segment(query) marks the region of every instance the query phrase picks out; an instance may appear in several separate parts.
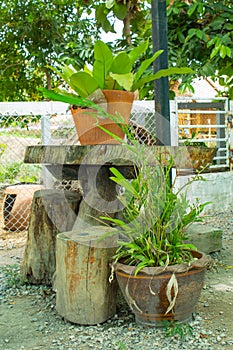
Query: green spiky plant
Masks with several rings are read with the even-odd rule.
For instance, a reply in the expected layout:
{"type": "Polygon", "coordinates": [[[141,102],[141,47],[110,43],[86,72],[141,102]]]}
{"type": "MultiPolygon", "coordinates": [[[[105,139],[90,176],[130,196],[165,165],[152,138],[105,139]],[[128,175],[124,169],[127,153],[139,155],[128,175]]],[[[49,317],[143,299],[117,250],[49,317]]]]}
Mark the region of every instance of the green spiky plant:
{"type": "Polygon", "coordinates": [[[188,239],[187,232],[189,225],[202,220],[201,214],[208,202],[200,204],[198,200],[192,204],[188,199],[186,191],[194,181],[204,181],[203,177],[198,173],[182,187],[177,189],[176,182],[177,176],[175,176],[171,182],[171,171],[174,165],[174,159],[171,157],[167,159],[166,164],[161,165],[159,154],[156,156],[156,147],[148,147],[144,145],[140,145],[133,137],[130,132],[126,130],[128,140],[130,140],[130,144],[121,141],[128,148],[131,153],[131,157],[136,165],[135,170],[135,178],[131,180],[127,179],[119,170],[113,167],[109,169],[113,175],[109,178],[124,189],[124,194],[118,197],[124,209],[118,218],[106,217],[102,217],[99,219],[107,221],[116,228],[120,234],[119,246],[113,259],[114,263],[120,261],[128,265],[136,266],[136,274],[145,267],[153,267],[173,265],[183,263],[188,263],[194,260],[191,250],[198,250],[194,245],[184,242],[188,239]]]}

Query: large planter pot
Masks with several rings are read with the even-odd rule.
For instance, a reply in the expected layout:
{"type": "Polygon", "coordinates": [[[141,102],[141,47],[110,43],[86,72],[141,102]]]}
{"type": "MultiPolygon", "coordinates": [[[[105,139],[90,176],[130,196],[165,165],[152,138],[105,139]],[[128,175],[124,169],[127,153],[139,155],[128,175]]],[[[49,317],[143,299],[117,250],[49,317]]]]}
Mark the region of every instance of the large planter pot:
{"type": "Polygon", "coordinates": [[[192,146],[187,146],[187,150],[189,155],[189,160],[191,160],[193,167],[193,169],[198,170],[202,170],[209,167],[212,163],[213,165],[213,158],[215,157],[217,150],[217,148],[209,147],[204,147],[196,146],[198,147],[192,146]]]}
{"type": "MultiPolygon", "coordinates": [[[[76,109],[71,109],[72,114],[74,121],[79,140],[82,145],[105,144],[116,144],[121,143],[116,140],[98,127],[100,125],[112,133],[116,135],[122,139],[124,138],[124,132],[121,127],[110,118],[103,118],[97,117],[95,110],[91,109],[83,109],[80,108],[76,109]]],[[[103,90],[103,93],[106,99],[107,105],[107,112],[112,115],[116,116],[119,115],[119,124],[128,124],[132,107],[134,97],[133,93],[127,91],[115,90],[103,90]],[[120,122],[120,118],[123,118],[123,123],[120,122]]]]}
{"type": "Polygon", "coordinates": [[[197,259],[188,266],[188,264],[169,266],[167,268],[161,267],[157,267],[143,268],[135,277],[135,267],[118,263],[114,266],[118,283],[123,294],[128,304],[135,315],[137,323],[144,326],[163,326],[165,321],[172,321],[187,322],[191,320],[193,312],[198,301],[203,285],[206,267],[209,262],[209,258],[203,253],[197,252],[193,252],[193,256],[197,259]]]}

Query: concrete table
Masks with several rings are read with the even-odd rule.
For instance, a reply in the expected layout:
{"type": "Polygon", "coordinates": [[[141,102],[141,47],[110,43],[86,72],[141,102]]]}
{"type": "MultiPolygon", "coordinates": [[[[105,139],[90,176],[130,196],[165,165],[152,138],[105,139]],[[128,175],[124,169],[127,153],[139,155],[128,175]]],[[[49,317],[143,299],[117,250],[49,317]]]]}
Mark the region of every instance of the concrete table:
{"type": "MultiPolygon", "coordinates": [[[[139,161],[136,157],[135,153],[123,145],[97,145],[91,146],[67,145],[63,146],[49,145],[47,146],[39,145],[27,147],[24,159],[25,163],[35,163],[44,164],[56,179],[80,180],[84,193],[84,199],[81,204],[79,211],[76,228],[87,224],[96,225],[95,218],[104,213],[112,214],[119,210],[119,203],[116,198],[117,193],[115,184],[109,180],[110,173],[109,168],[114,167],[118,168],[125,176],[132,177],[135,165],[140,166],[139,161]]],[[[151,146],[142,149],[152,166],[159,165],[166,166],[171,156],[174,160],[174,166],[178,169],[199,169],[212,162],[213,157],[216,151],[213,149],[200,147],[160,146],[151,146]]]]}

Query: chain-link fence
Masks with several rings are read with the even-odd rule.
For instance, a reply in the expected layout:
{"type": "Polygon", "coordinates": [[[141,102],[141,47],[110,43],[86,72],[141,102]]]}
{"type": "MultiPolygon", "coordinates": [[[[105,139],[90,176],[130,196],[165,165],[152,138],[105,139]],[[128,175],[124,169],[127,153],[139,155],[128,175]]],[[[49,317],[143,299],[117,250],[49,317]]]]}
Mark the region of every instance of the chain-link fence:
{"type": "MultiPolygon", "coordinates": [[[[0,203],[0,225],[8,230],[20,231],[28,229],[30,207],[34,192],[43,186],[50,186],[57,189],[75,190],[79,189],[79,184],[75,181],[58,181],[52,177],[42,165],[24,164],[24,154],[27,146],[39,144],[48,144],[59,145],[63,144],[70,145],[77,144],[78,140],[72,116],[67,105],[60,103],[22,103],[0,103],[0,194],[1,198],[0,203]],[[50,181],[46,181],[47,176],[50,176],[50,181]]],[[[136,126],[135,133],[137,133],[140,142],[146,142],[147,139],[154,140],[155,131],[153,127],[154,123],[154,102],[143,103],[135,102],[131,118],[131,125],[136,126]]]]}
{"type": "MultiPolygon", "coordinates": [[[[34,192],[41,186],[50,186],[54,188],[71,189],[76,191],[79,187],[78,181],[58,181],[49,175],[51,180],[45,184],[45,179],[48,174],[47,170],[41,165],[24,164],[24,154],[27,146],[39,144],[68,145],[76,144],[78,140],[72,116],[66,104],[56,102],[26,103],[22,102],[18,103],[14,103],[0,103],[0,194],[2,198],[0,212],[0,226],[4,227],[9,230],[24,230],[28,228],[29,210],[34,192]]],[[[135,101],[133,107],[131,117],[131,123],[140,142],[152,144],[156,143],[156,128],[154,106],[154,101],[135,101]]],[[[174,100],[170,102],[171,121],[171,137],[173,145],[178,145],[180,137],[179,132],[180,127],[179,122],[177,104],[174,100]]],[[[226,128],[226,114],[224,114],[224,128],[226,128]]],[[[225,146],[227,141],[225,136],[225,146]]]]}
{"type": "Polygon", "coordinates": [[[42,134],[41,123],[42,119],[47,112],[48,104],[26,103],[20,103],[0,103],[0,227],[4,227],[7,230],[21,231],[27,229],[29,220],[30,207],[34,191],[40,188],[42,183],[41,172],[41,165],[24,164],[24,154],[27,146],[32,145],[41,144],[42,140],[42,134]]]}

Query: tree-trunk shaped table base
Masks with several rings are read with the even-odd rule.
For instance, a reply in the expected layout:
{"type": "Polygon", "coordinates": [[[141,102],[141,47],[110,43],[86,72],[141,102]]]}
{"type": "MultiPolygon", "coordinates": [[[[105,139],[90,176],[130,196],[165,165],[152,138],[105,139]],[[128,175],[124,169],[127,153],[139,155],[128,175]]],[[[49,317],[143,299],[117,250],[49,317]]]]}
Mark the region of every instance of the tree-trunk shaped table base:
{"type": "Polygon", "coordinates": [[[83,227],[85,229],[90,226],[94,226],[103,224],[104,226],[104,221],[101,222],[100,217],[103,216],[107,216],[114,217],[121,208],[120,202],[117,198],[116,184],[108,178],[112,175],[108,167],[104,166],[82,166],[79,172],[79,179],[82,186],[83,192],[83,199],[80,205],[78,215],[76,220],[74,224],[73,231],[79,230],[83,227]]]}

